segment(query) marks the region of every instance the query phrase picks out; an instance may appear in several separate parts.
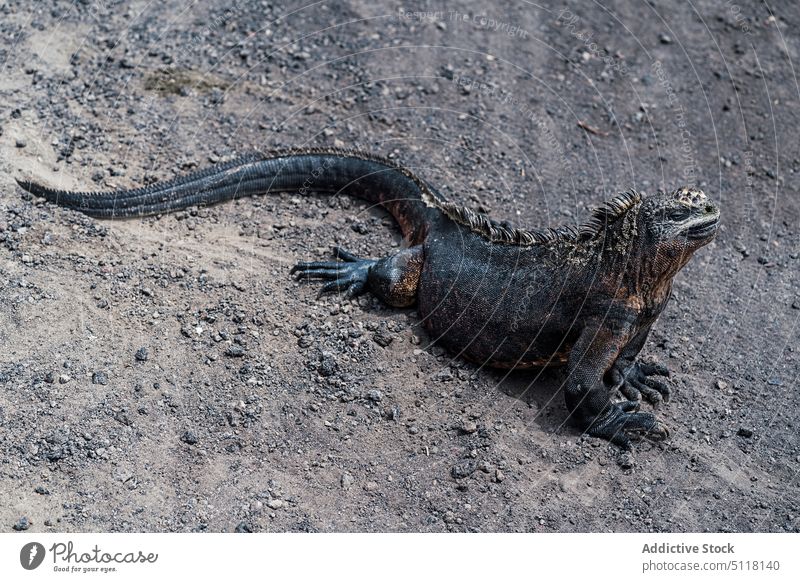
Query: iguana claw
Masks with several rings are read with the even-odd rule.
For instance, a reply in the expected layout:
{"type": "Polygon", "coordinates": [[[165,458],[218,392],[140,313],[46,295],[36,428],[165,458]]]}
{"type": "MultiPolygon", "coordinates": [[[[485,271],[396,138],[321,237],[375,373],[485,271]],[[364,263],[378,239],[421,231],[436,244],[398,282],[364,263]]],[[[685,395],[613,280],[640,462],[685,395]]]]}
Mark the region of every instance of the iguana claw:
{"type": "Polygon", "coordinates": [[[662,401],[669,402],[670,388],[663,382],[651,377],[655,375],[669,377],[669,370],[663,365],[635,362],[622,369],[615,367],[612,371],[613,389],[618,389],[626,399],[638,401],[643,397],[652,404],[656,404],[662,401]]]}
{"type": "Polygon", "coordinates": [[[652,440],[662,440],[670,436],[667,428],[657,420],[653,413],[627,412],[639,406],[637,401],[628,401],[617,404],[613,404],[589,426],[586,433],[592,436],[605,439],[625,450],[629,450],[631,446],[629,435],[652,440]]]}
{"type": "Polygon", "coordinates": [[[291,273],[296,275],[296,280],[307,279],[320,279],[329,281],[320,290],[319,295],[335,291],[343,292],[346,298],[354,297],[366,292],[369,270],[377,261],[369,259],[362,259],[338,246],[333,248],[335,257],[342,261],[323,261],[303,262],[292,267],[291,273]]]}

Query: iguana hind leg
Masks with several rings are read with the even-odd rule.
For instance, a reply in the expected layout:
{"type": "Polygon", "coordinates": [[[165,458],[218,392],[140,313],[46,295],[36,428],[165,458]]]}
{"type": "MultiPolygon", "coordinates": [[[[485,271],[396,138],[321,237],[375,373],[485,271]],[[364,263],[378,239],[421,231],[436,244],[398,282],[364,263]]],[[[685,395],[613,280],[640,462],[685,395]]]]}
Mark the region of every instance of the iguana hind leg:
{"type": "Polygon", "coordinates": [[[320,279],[329,281],[321,288],[320,293],[339,291],[350,297],[369,291],[389,305],[397,307],[406,307],[415,304],[418,284],[423,263],[422,246],[414,246],[379,260],[361,258],[339,247],[334,247],[334,256],[341,261],[319,261],[299,263],[293,267],[291,272],[299,279],[320,279]]]}

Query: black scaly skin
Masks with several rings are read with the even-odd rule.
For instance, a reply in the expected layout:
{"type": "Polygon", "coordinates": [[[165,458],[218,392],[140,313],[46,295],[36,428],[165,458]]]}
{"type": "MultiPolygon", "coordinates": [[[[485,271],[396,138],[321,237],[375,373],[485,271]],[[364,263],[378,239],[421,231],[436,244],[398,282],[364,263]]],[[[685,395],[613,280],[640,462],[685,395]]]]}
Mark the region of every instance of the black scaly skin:
{"type": "Polygon", "coordinates": [[[404,307],[417,303],[422,321],[434,341],[475,362],[501,368],[566,366],[565,401],[579,429],[629,449],[631,436],[665,438],[669,432],[649,413],[637,412],[642,395],[653,403],[669,397],[667,385],[652,377],[669,375],[665,367],[635,361],[651,328],[670,297],[672,279],[696,250],[714,238],[720,211],[699,190],[686,188],[645,198],[634,192],[618,195],[596,210],[588,222],[577,228],[518,230],[442,200],[431,187],[404,167],[374,155],[344,150],[298,149],[263,154],[259,153],[145,188],[95,193],[69,192],[50,189],[30,181],[18,181],[21,187],[37,196],[99,218],[122,218],[156,214],[268,192],[316,192],[352,195],[382,206],[396,218],[408,247],[382,259],[362,259],[336,247],[335,260],[300,263],[291,270],[298,278],[326,280],[321,292],[340,291],[351,297],[369,290],[389,305],[404,307]],[[614,404],[610,398],[619,391],[628,399],[614,404]]]}

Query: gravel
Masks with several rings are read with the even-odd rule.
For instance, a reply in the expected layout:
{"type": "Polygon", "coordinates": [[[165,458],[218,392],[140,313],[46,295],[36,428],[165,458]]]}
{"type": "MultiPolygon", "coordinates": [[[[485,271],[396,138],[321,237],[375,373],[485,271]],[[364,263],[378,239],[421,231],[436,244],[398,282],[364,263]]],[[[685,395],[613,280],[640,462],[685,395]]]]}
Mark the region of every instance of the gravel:
{"type": "MultiPolygon", "coordinates": [[[[455,19],[444,28],[375,6],[381,24],[352,18],[354,8],[332,4],[302,11],[278,2],[209,0],[175,20],[183,4],[168,0],[132,13],[109,2],[55,4],[42,11],[25,2],[0,7],[0,100],[14,106],[0,111],[1,328],[8,337],[0,364],[0,459],[0,514],[9,529],[25,514],[59,532],[124,531],[641,531],[797,531],[798,409],[792,403],[795,370],[800,369],[795,324],[800,284],[800,203],[791,188],[800,168],[795,112],[797,92],[774,32],[792,21],[788,12],[743,31],[717,6],[698,7],[708,31],[673,0],[658,3],[670,22],[638,17],[636,8],[620,2],[614,12],[627,29],[596,4],[580,4],[575,32],[587,31],[607,55],[596,54],[549,11],[514,3],[491,4],[491,17],[529,31],[528,39],[455,19]],[[724,205],[718,239],[696,255],[674,281],[672,298],[654,326],[642,356],[671,366],[673,399],[654,410],[672,432],[668,441],[634,443],[635,461],[599,439],[583,438],[566,416],[560,371],[500,371],[443,350],[414,309],[388,308],[369,293],[351,300],[336,294],[318,297],[319,282],[293,280],[288,270],[298,261],[331,260],[330,245],[341,245],[363,257],[383,258],[404,245],[401,231],[380,209],[346,196],[279,194],[124,221],[95,220],[20,192],[13,178],[31,174],[54,186],[96,190],[149,184],[253,150],[303,145],[359,147],[406,163],[450,200],[522,226],[577,225],[610,193],[634,187],[647,193],[694,182],[724,205]],[[752,76],[754,54],[769,75],[752,76]],[[533,34],[553,52],[536,50],[533,34]],[[467,77],[485,84],[461,88],[467,77]]],[[[471,308],[486,317],[498,297],[470,290],[471,308]]],[[[477,15],[488,6],[467,0],[458,10],[477,15]]]]}

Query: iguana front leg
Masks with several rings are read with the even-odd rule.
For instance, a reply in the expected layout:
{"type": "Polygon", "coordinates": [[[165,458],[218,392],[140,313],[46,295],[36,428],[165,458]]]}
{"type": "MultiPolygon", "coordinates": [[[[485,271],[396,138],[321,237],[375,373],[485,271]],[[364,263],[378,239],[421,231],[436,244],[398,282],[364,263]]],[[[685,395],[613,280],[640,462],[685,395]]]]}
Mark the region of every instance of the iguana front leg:
{"type": "Polygon", "coordinates": [[[651,404],[656,404],[662,400],[669,401],[670,389],[664,382],[651,377],[655,375],[669,377],[669,370],[664,366],[660,365],[637,362],[636,357],[643,347],[652,327],[648,326],[640,330],[637,334],[625,347],[615,362],[611,370],[610,375],[613,386],[612,390],[617,389],[627,398],[632,401],[640,401],[643,395],[651,404]]]}
{"type": "Polygon", "coordinates": [[[397,307],[407,307],[414,304],[423,263],[423,252],[421,246],[414,246],[382,259],[363,259],[339,247],[334,247],[334,256],[341,261],[320,261],[299,263],[290,270],[299,279],[320,279],[329,281],[321,288],[320,293],[341,291],[350,297],[369,291],[389,305],[397,307]]]}
{"type": "Polygon", "coordinates": [[[638,407],[638,401],[626,401],[616,404],[611,401],[610,396],[612,389],[604,383],[604,377],[612,370],[615,363],[627,344],[629,336],[626,330],[618,330],[606,322],[603,327],[598,326],[585,329],[571,350],[567,366],[568,375],[565,388],[566,404],[579,428],[592,436],[603,438],[627,450],[631,445],[629,435],[634,434],[656,439],[668,437],[668,430],[657,421],[653,414],[634,412],[638,407]]]}

